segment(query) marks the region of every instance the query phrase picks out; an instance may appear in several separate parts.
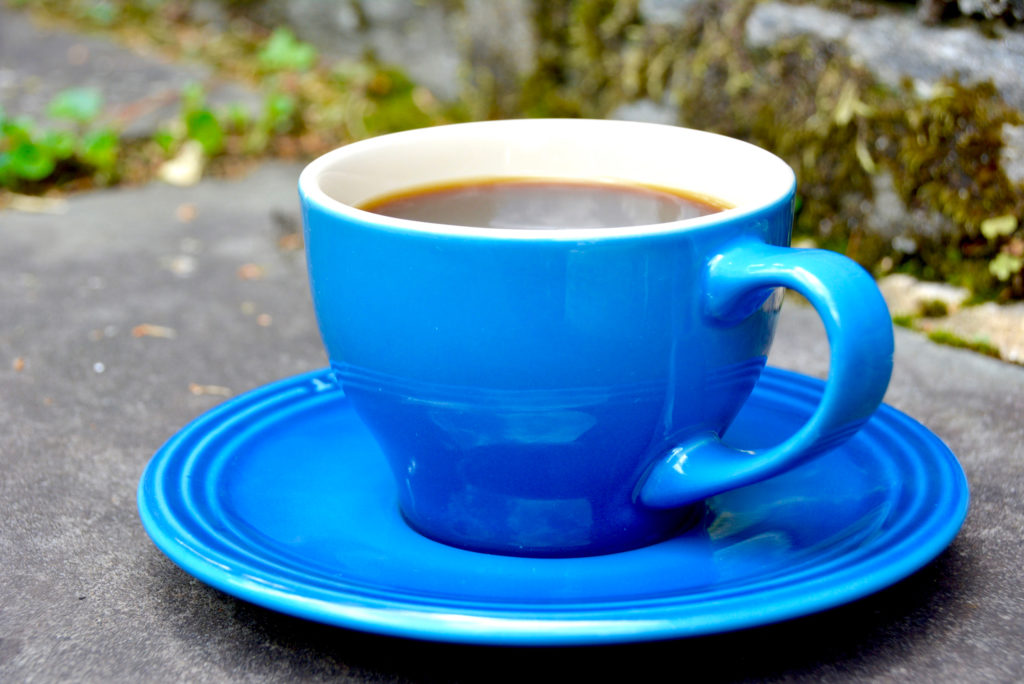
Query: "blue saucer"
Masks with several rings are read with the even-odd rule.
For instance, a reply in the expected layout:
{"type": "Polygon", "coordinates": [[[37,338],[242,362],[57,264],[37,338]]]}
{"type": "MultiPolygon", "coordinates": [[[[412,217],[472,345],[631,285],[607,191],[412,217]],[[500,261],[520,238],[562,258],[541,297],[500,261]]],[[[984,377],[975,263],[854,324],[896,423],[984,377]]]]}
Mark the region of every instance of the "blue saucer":
{"type": "MultiPolygon", "coordinates": [[[[632,552],[577,559],[534,559],[487,555],[444,546],[410,531],[396,509],[393,480],[376,445],[326,370],[279,381],[227,402],[186,426],[155,455],[145,471],[137,495],[142,523],[158,547],[186,571],[222,591],[277,611],[338,626],[407,637],[469,643],[553,645],[622,642],[690,636],[761,625],[830,608],[886,587],[919,569],[950,543],[966,517],[967,480],[953,455],[933,433],[900,412],[884,405],[857,436],[836,450],[780,477],[709,499],[704,523],[671,540],[632,552]]],[[[749,448],[778,442],[802,423],[821,397],[823,382],[769,367],[727,436],[731,443],[749,448]]]]}

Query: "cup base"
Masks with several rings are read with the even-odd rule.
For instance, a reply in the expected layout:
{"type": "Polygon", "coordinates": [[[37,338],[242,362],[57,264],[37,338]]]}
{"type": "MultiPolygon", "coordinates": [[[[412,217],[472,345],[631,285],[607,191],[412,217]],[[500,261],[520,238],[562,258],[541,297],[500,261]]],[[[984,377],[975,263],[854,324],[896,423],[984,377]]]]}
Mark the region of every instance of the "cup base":
{"type": "Polygon", "coordinates": [[[551,542],[542,545],[525,543],[518,541],[502,541],[497,534],[479,536],[475,538],[456,532],[431,529],[417,523],[398,507],[402,519],[411,530],[422,536],[444,545],[464,550],[491,555],[531,558],[575,558],[600,556],[631,551],[663,542],[703,524],[707,510],[706,503],[702,501],[667,512],[657,510],[657,525],[647,525],[639,529],[583,543],[559,543],[554,532],[551,542]]]}

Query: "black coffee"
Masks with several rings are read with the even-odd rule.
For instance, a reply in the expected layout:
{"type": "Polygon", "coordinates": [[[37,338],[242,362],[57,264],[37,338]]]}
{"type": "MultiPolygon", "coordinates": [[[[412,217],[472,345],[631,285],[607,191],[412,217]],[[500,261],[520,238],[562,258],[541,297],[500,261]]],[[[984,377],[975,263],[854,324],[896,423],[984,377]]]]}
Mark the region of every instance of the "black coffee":
{"type": "Polygon", "coordinates": [[[529,229],[604,228],[655,224],[702,216],[731,208],[725,202],[658,187],[607,182],[592,182],[537,179],[503,179],[499,178],[436,186],[397,193],[363,204],[361,209],[386,216],[435,223],[464,226],[529,229]]]}

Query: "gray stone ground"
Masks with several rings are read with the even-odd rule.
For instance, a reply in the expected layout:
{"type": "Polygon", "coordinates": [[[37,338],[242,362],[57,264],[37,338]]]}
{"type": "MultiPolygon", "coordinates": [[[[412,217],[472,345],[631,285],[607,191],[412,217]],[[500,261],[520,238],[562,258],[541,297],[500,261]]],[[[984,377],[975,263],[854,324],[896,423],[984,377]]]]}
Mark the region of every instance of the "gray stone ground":
{"type": "MultiPolygon", "coordinates": [[[[187,190],[162,185],[106,190],[70,198],[65,215],[0,213],[0,681],[279,681],[293,678],[383,682],[492,680],[496,676],[535,680],[566,678],[636,679],[674,673],[707,681],[865,681],[1008,682],[1024,680],[1024,585],[1024,505],[1024,369],[963,351],[933,345],[916,333],[897,329],[896,368],[886,402],[918,419],[945,440],[962,461],[972,488],[972,512],[954,544],[919,573],[888,589],[846,607],[772,626],[698,639],[595,649],[520,649],[461,647],[374,636],[294,619],[237,600],[193,580],[155,549],[140,525],[134,504],[137,481],[153,452],[189,420],[232,394],[323,365],[301,255],[287,238],[297,223],[296,166],[268,163],[243,180],[209,180],[187,190]]],[[[820,376],[826,372],[826,341],[812,310],[787,304],[772,363],[820,376]]]]}

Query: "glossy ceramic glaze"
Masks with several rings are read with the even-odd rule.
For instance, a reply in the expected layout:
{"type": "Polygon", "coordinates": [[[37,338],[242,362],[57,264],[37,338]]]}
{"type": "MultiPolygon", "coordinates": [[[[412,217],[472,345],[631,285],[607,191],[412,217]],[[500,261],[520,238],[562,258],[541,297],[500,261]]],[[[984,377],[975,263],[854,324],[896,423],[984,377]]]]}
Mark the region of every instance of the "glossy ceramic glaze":
{"type": "MultiPolygon", "coordinates": [[[[187,572],[227,593],[278,611],[339,626],[415,638],[488,644],[590,644],[690,636],[759,625],[825,609],[860,597],[902,579],[929,561],[951,541],[965,518],[968,488],[956,459],[929,430],[884,405],[853,438],[831,452],[775,478],[707,499],[699,522],[669,540],[634,551],[583,558],[534,559],[476,553],[437,543],[412,531],[399,515],[395,483],[375,440],[327,370],[278,382],[227,402],[183,429],[152,458],[139,485],[138,500],[142,522],[158,547],[187,572]]],[[[823,397],[822,382],[768,368],[725,438],[736,447],[754,449],[783,441],[806,421],[823,397]]]]}
{"type": "Polygon", "coordinates": [[[557,557],[607,553],[657,542],[688,524],[703,498],[777,474],[841,442],[857,429],[881,401],[891,370],[892,336],[888,310],[868,274],[836,253],[788,249],[794,191],[793,172],[778,158],[746,143],[687,129],[625,122],[528,120],[478,123],[406,132],[349,145],[309,165],[300,181],[313,300],[330,362],[358,414],[377,439],[396,479],[402,512],[411,525],[426,535],[456,546],[494,553],[557,557]],[[679,188],[724,200],[736,208],[696,219],[648,226],[540,231],[446,226],[386,218],[353,207],[399,189],[474,178],[503,176],[613,180],[679,188]],[[799,290],[820,310],[832,344],[832,380],[821,406],[803,429],[784,443],[751,453],[740,453],[719,439],[747,398],[765,362],[781,300],[781,286],[799,290]]]}

